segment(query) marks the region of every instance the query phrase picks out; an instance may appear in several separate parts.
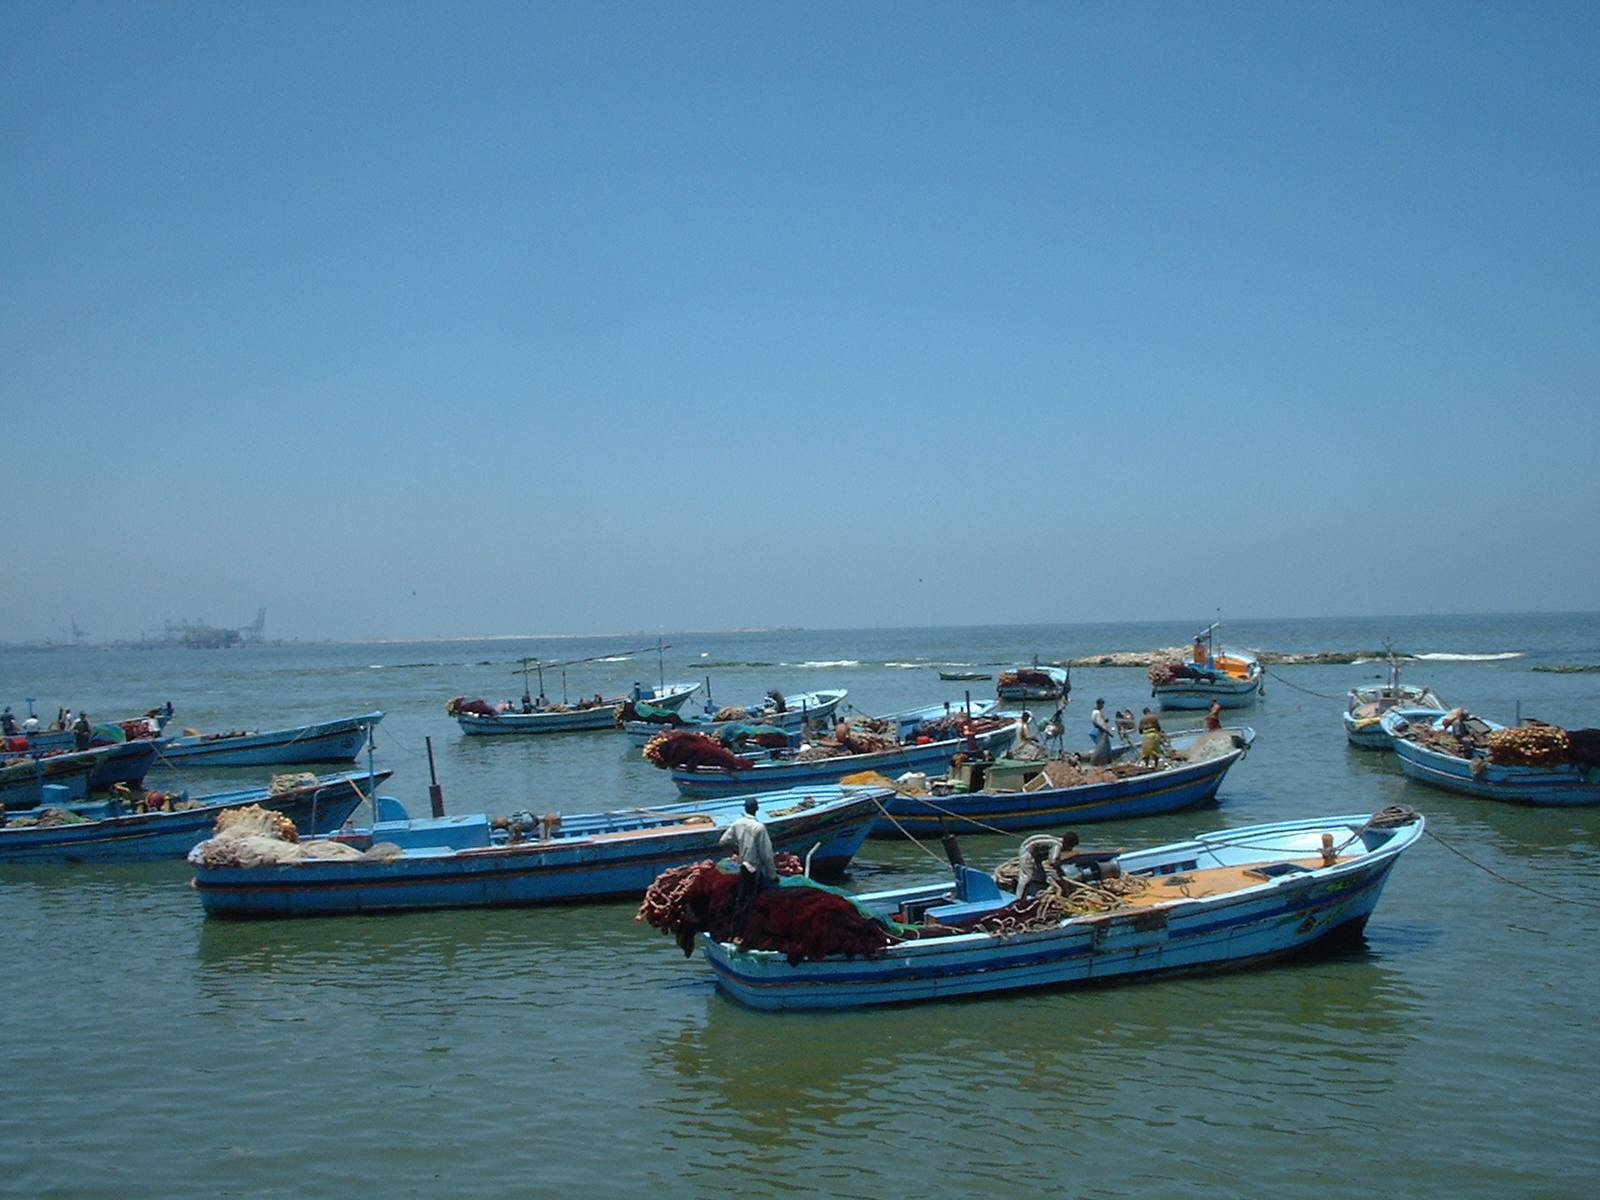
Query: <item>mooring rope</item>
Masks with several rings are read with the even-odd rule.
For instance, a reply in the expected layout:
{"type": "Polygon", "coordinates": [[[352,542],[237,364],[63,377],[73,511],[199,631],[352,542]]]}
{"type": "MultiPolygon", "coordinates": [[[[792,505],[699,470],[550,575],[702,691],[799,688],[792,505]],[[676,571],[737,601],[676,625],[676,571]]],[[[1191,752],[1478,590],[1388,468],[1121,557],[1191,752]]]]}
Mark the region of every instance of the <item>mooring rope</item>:
{"type": "Polygon", "coordinates": [[[1563,896],[1543,890],[1510,878],[1475,860],[1431,830],[1425,830],[1426,835],[1439,844],[1471,865],[1500,881],[1543,898],[1584,907],[1600,908],[1600,902],[1563,896]]]}
{"type": "Polygon", "coordinates": [[[1268,668],[1263,667],[1263,672],[1271,676],[1279,682],[1293,689],[1324,700],[1338,701],[1347,698],[1323,694],[1301,686],[1287,679],[1268,668]]]}

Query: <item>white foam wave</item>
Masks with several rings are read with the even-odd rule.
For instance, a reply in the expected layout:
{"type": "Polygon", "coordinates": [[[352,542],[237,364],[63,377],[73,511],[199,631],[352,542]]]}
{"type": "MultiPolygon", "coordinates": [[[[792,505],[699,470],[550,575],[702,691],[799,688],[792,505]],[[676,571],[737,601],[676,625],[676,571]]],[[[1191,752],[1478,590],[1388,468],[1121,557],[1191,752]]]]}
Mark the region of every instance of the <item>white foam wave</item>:
{"type": "Polygon", "coordinates": [[[827,661],[808,661],[797,663],[781,663],[780,666],[792,667],[803,669],[821,669],[859,667],[860,660],[829,660],[827,661]]]}
{"type": "Polygon", "coordinates": [[[593,661],[610,663],[631,661],[633,656],[629,655],[613,656],[594,659],[593,661]]]}
{"type": "Polygon", "coordinates": [[[884,664],[885,668],[902,669],[923,669],[931,664],[924,662],[903,662],[891,661],[884,664]]]}
{"type": "Polygon", "coordinates": [[[1522,652],[1509,652],[1478,654],[1470,654],[1439,652],[1417,654],[1413,656],[1420,660],[1437,661],[1460,661],[1465,662],[1488,661],[1499,661],[1520,658],[1526,655],[1522,652]]]}

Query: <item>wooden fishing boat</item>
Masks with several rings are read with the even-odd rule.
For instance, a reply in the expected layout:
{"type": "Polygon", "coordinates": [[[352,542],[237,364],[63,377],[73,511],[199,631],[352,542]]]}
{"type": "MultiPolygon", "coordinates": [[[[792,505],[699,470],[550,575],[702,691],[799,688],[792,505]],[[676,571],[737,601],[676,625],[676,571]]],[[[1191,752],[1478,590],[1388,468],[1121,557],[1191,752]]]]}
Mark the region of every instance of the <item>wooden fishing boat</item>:
{"type": "Polygon", "coordinates": [[[808,722],[830,719],[849,692],[845,689],[825,689],[782,697],[783,708],[778,708],[770,692],[764,702],[745,707],[745,716],[721,721],[714,719],[716,713],[727,710],[708,705],[703,713],[683,716],[652,701],[648,705],[669,714],[648,719],[624,721],[623,728],[634,745],[642,746],[665,728],[684,728],[716,737],[727,727],[738,724],[757,724],[796,733],[808,722]]]}
{"type": "Polygon", "coordinates": [[[1153,695],[1163,710],[1207,710],[1214,700],[1224,709],[1237,709],[1254,705],[1263,683],[1263,670],[1255,656],[1241,650],[1223,652],[1219,633],[1220,621],[1196,635],[1190,660],[1178,663],[1164,660],[1152,664],[1148,670],[1153,695]]]}
{"type": "Polygon", "coordinates": [[[994,679],[993,673],[974,671],[956,671],[940,669],[938,675],[940,680],[949,682],[964,681],[988,681],[994,679]]]}
{"type": "Polygon", "coordinates": [[[901,836],[902,832],[923,836],[997,829],[1012,832],[1179,812],[1212,802],[1227,772],[1248,754],[1255,732],[1247,727],[1220,731],[1194,731],[1173,736],[1168,742],[1175,754],[1200,751],[1193,761],[1169,757],[1167,765],[1143,772],[1134,764],[1100,769],[1095,774],[1110,778],[1063,787],[1048,786],[1044,762],[1000,761],[990,766],[987,778],[996,782],[977,791],[956,791],[943,795],[896,794],[886,805],[887,816],[873,826],[872,836],[901,836]]]}
{"type": "Polygon", "coordinates": [[[354,761],[365,746],[372,730],[384,717],[383,711],[310,725],[267,732],[240,731],[218,734],[187,735],[161,741],[154,765],[159,768],[263,766],[354,761]]]}
{"type": "Polygon", "coordinates": [[[1061,700],[1067,696],[1071,689],[1070,672],[1065,668],[1050,666],[1040,667],[1036,659],[1031,666],[1017,666],[1013,670],[1002,673],[997,683],[997,695],[1001,700],[1015,701],[1061,700]]]}
{"type": "MultiPolygon", "coordinates": [[[[358,835],[339,838],[359,848],[388,842],[400,850],[391,856],[344,860],[318,860],[258,867],[205,866],[201,846],[189,855],[197,870],[194,883],[208,916],[273,917],[415,909],[524,905],[638,896],[663,869],[727,855],[719,843],[726,826],[744,813],[743,799],[711,803],[679,804],[559,817],[559,823],[534,822],[530,840],[502,842],[483,814],[380,823],[358,835]]],[[[757,815],[766,825],[776,850],[797,854],[818,874],[841,872],[863,841],[887,794],[884,789],[831,787],[763,795],[757,815]]]]}
{"type": "Polygon", "coordinates": [[[1390,652],[1390,681],[1382,686],[1351,688],[1342,718],[1348,741],[1359,748],[1385,750],[1392,747],[1392,739],[1383,726],[1382,719],[1389,711],[1399,710],[1404,721],[1432,720],[1445,714],[1448,708],[1430,687],[1400,684],[1400,661],[1390,652]]]}
{"type": "Polygon", "coordinates": [[[391,772],[381,770],[372,775],[361,771],[320,777],[313,783],[273,793],[267,787],[238,790],[197,797],[193,807],[136,812],[115,799],[69,806],[67,823],[39,822],[46,810],[12,813],[0,830],[0,862],[131,862],[184,857],[192,847],[210,837],[218,812],[255,803],[284,813],[304,836],[329,833],[339,829],[368,795],[373,784],[382,782],[391,772]]]}
{"type": "Polygon", "coordinates": [[[696,683],[673,683],[657,689],[635,685],[634,696],[607,699],[598,697],[571,704],[552,704],[542,695],[535,700],[527,700],[520,710],[515,706],[462,708],[457,697],[446,709],[457,721],[464,733],[475,736],[495,736],[557,733],[615,728],[615,711],[626,699],[643,700],[656,707],[675,711],[700,685],[696,683]]]}
{"type": "Polygon", "coordinates": [[[960,737],[922,743],[901,744],[883,751],[818,758],[797,758],[794,752],[780,751],[763,760],[755,760],[750,768],[701,767],[672,770],[672,779],[681,794],[687,797],[733,796],[780,789],[813,787],[837,782],[845,776],[865,772],[877,772],[893,777],[908,771],[943,772],[956,754],[990,751],[1010,743],[1015,733],[1015,720],[989,721],[969,739],[960,737]]]}
{"type": "Polygon", "coordinates": [[[1402,709],[1387,714],[1381,719],[1405,776],[1428,786],[1486,799],[1531,806],[1577,806],[1600,805],[1600,765],[1593,761],[1568,761],[1546,766],[1501,763],[1490,742],[1490,735],[1508,728],[1483,718],[1464,716],[1459,723],[1426,713],[1415,723],[1407,720],[1402,709]],[[1461,737],[1451,731],[1451,725],[1459,729],[1461,737]]]}
{"type": "Polygon", "coordinates": [[[1399,856],[1423,835],[1423,818],[1407,809],[1374,814],[1321,818],[1239,828],[1147,850],[1098,857],[1094,878],[1120,877],[1122,891],[1111,908],[1029,925],[1004,920],[1013,897],[1002,893],[989,876],[957,864],[955,881],[862,895],[854,899],[894,933],[878,957],[847,959],[843,954],[793,965],[782,951],[744,948],[700,934],[700,945],[721,989],[742,1003],[760,1009],[836,1008],[907,1002],[1230,968],[1266,961],[1324,944],[1348,941],[1363,929],[1399,856]],[[995,916],[1002,933],[967,929],[995,916]]]}
{"type": "Polygon", "coordinates": [[[6,809],[29,809],[45,803],[48,796],[56,802],[83,800],[94,791],[102,791],[120,782],[134,788],[141,784],[157,755],[158,743],[150,740],[124,743],[114,743],[82,751],[23,753],[0,758],[0,806],[6,809]],[[47,793],[44,789],[48,786],[56,790],[47,793]]]}

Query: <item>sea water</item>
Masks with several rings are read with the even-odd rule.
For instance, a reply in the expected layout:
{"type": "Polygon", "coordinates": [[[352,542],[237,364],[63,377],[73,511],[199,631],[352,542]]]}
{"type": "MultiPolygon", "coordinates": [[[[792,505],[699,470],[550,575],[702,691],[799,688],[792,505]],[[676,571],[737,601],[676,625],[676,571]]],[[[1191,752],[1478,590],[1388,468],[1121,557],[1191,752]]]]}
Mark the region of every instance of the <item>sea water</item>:
{"type": "MultiPolygon", "coordinates": [[[[1386,674],[1371,664],[1271,667],[1260,706],[1228,716],[1257,730],[1255,749],[1228,775],[1214,807],[1160,818],[1081,827],[1090,846],[1136,847],[1241,824],[1410,804],[1426,812],[1432,834],[1400,860],[1360,948],[1312,962],[1158,982],[823,1015],[750,1013],[716,993],[706,967],[633,918],[632,903],[249,923],[205,921],[184,865],[0,867],[0,1193],[35,1196],[893,1196],[1594,1195],[1600,1148],[1594,996],[1600,991],[1600,810],[1529,810],[1427,790],[1402,779],[1393,757],[1347,748],[1338,716],[1345,691],[1386,674]]],[[[767,691],[846,687],[857,710],[876,712],[992,694],[992,683],[940,683],[937,668],[977,669],[1182,643],[1189,625],[673,634],[658,666],[653,636],[464,642],[0,653],[0,702],[120,717],[172,700],[177,728],[269,730],[382,708],[375,765],[396,772],[383,791],[426,813],[430,736],[449,811],[581,811],[673,800],[671,781],[614,732],[508,739],[464,738],[443,710],[449,696],[519,697],[521,656],[564,662],[568,698],[670,679],[709,679],[717,703],[754,703],[767,691]]],[[[1600,674],[1548,674],[1534,666],[1600,662],[1600,617],[1587,615],[1253,622],[1224,626],[1225,644],[1288,651],[1377,649],[1441,656],[1407,664],[1404,677],[1497,721],[1523,714],[1574,727],[1600,725],[1600,674]]],[[[1138,710],[1151,698],[1141,669],[1075,669],[1067,732],[1086,745],[1093,699],[1138,710]]],[[[857,858],[850,885],[864,890],[942,877],[935,848],[874,839],[857,858]]],[[[265,781],[263,770],[152,775],[151,785],[201,792],[265,781]]],[[[963,836],[967,860],[987,867],[1014,853],[1014,837],[963,836]]],[[[559,700],[563,667],[551,667],[544,691],[559,700]]]]}

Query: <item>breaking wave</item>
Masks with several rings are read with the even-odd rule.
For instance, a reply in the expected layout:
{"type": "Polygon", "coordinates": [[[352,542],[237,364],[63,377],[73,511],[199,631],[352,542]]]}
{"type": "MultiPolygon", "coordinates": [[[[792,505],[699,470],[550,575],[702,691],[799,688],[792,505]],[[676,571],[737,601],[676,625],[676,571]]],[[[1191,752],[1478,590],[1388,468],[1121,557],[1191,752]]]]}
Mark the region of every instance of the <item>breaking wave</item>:
{"type": "Polygon", "coordinates": [[[1438,652],[1416,654],[1415,659],[1430,661],[1459,661],[1463,662],[1498,661],[1520,658],[1526,655],[1522,652],[1483,653],[1478,654],[1438,652]]]}

